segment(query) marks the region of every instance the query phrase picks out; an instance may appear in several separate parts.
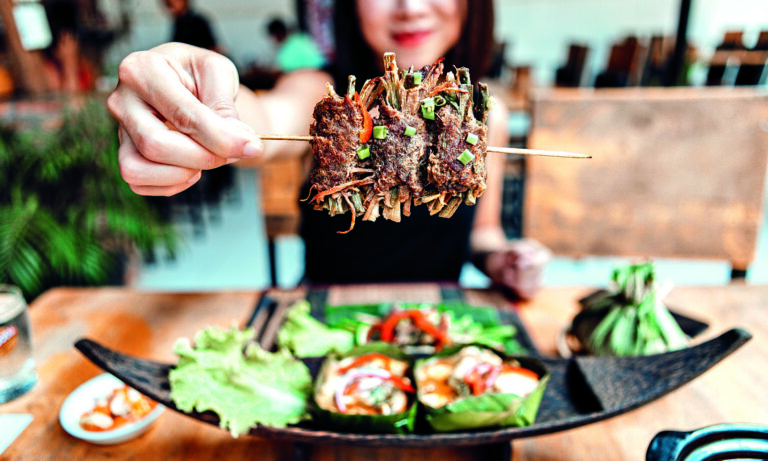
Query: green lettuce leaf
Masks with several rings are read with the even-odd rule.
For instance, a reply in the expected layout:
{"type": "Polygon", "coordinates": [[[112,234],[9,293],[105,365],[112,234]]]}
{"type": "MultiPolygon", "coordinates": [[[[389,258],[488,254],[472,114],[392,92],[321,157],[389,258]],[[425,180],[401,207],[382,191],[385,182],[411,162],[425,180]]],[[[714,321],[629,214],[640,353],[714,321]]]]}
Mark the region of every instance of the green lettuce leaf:
{"type": "Polygon", "coordinates": [[[213,411],[219,415],[221,427],[231,432],[234,437],[245,433],[256,424],[279,427],[297,423],[307,417],[307,401],[312,389],[311,376],[306,366],[291,356],[288,350],[270,353],[253,344],[246,345],[253,335],[252,329],[241,331],[233,326],[229,331],[210,327],[197,333],[194,346],[186,339],[178,340],[173,351],[180,357],[177,366],[169,372],[171,399],[181,411],[213,411]]]}
{"type": "Polygon", "coordinates": [[[286,315],[285,321],[278,333],[277,342],[280,347],[285,347],[291,350],[295,356],[300,358],[311,357],[321,357],[333,352],[344,352],[352,348],[355,342],[354,333],[340,329],[330,328],[310,315],[310,304],[306,301],[300,301],[290,308],[286,315]]]}

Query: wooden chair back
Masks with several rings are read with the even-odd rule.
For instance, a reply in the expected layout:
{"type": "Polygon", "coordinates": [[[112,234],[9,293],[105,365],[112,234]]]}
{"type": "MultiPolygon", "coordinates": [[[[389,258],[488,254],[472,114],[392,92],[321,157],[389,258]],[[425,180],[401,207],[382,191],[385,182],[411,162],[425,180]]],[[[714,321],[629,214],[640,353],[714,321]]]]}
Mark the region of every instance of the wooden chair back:
{"type": "Polygon", "coordinates": [[[589,53],[589,47],[579,44],[574,43],[569,45],[568,57],[565,65],[557,70],[556,75],[555,84],[559,87],[579,87],[583,78],[587,57],[589,53]]]}
{"type": "Polygon", "coordinates": [[[260,193],[262,200],[268,248],[268,257],[270,272],[270,282],[273,287],[278,285],[278,279],[277,238],[283,236],[299,234],[300,217],[299,200],[300,189],[306,175],[305,162],[303,158],[286,158],[288,159],[273,160],[258,167],[258,173],[260,177],[261,188],[260,193]]]}
{"type": "Polygon", "coordinates": [[[305,177],[303,158],[288,158],[288,159],[274,160],[266,163],[259,167],[260,174],[262,201],[266,224],[266,232],[269,239],[273,239],[282,235],[298,234],[299,214],[299,198],[300,188],[305,177]]]}
{"type": "Polygon", "coordinates": [[[729,261],[736,271],[745,271],[754,258],[759,228],[762,221],[765,177],[768,152],[768,93],[755,88],[637,88],[632,89],[576,90],[559,89],[535,94],[532,100],[532,123],[529,146],[533,148],[591,153],[594,158],[587,160],[528,158],[524,198],[523,235],[537,239],[558,254],[578,257],[588,255],[721,259],[729,261]]]}

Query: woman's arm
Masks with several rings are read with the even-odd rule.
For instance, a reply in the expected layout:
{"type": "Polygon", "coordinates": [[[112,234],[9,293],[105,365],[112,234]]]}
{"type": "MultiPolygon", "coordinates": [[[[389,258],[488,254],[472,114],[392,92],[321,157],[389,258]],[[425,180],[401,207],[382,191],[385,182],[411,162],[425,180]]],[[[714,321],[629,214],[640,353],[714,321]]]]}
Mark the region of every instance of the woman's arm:
{"type": "MultiPolygon", "coordinates": [[[[471,247],[474,254],[473,261],[495,284],[508,288],[516,295],[523,298],[532,298],[541,284],[540,273],[543,264],[549,259],[549,251],[538,243],[529,239],[513,242],[507,240],[501,225],[501,215],[505,157],[501,154],[489,153],[487,159],[488,176],[486,193],[478,200],[478,208],[471,238],[471,247]]],[[[506,146],[508,142],[506,123],[508,114],[505,108],[498,106],[492,111],[489,121],[488,146],[506,146]]]]}
{"type": "MultiPolygon", "coordinates": [[[[235,102],[240,119],[252,127],[259,134],[286,135],[307,135],[313,115],[314,106],[327,92],[326,83],[333,82],[329,74],[319,71],[307,70],[290,73],[280,77],[273,89],[267,92],[255,93],[241,86],[235,102]]],[[[289,141],[265,141],[262,157],[251,159],[244,159],[237,163],[242,166],[254,166],[270,158],[301,155],[307,151],[309,144],[305,142],[289,141]]]]}

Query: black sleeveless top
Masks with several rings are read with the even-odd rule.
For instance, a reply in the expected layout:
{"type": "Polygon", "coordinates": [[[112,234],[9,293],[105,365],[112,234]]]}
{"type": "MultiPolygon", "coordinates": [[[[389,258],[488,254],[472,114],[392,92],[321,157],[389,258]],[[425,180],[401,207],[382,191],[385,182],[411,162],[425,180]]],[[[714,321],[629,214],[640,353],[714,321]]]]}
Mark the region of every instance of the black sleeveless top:
{"type": "MultiPolygon", "coordinates": [[[[354,229],[345,235],[337,232],[349,229],[351,218],[349,212],[331,217],[328,212],[315,210],[306,201],[300,203],[302,222],[299,230],[305,244],[306,281],[313,283],[348,283],[414,281],[458,281],[463,264],[470,258],[469,238],[475,213],[475,206],[460,205],[451,218],[442,218],[436,215],[430,216],[426,205],[411,206],[411,216],[403,216],[400,223],[390,221],[380,217],[374,222],[363,221],[361,216],[357,218],[354,229]]],[[[302,189],[302,198],[308,196],[308,183],[302,189]]]]}

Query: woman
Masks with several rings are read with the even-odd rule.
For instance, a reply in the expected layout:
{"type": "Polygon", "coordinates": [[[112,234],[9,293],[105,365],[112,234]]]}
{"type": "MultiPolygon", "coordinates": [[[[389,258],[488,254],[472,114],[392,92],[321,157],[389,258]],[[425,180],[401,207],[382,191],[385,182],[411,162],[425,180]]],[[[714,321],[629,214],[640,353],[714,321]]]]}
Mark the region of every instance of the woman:
{"type": "Polygon", "coordinates": [[[87,60],[82,52],[82,44],[78,36],[78,7],[75,2],[68,0],[57,0],[45,4],[46,16],[51,30],[52,42],[44,51],[44,73],[48,88],[53,91],[84,92],[93,90],[97,79],[97,74],[92,63],[87,60]]]}
{"type": "MultiPolygon", "coordinates": [[[[148,195],[172,195],[189,187],[200,178],[201,171],[241,160],[253,165],[280,156],[303,154],[308,146],[289,142],[261,143],[256,134],[307,134],[314,105],[326,92],[325,83],[335,78],[340,89],[348,74],[356,74],[359,82],[381,73],[381,55],[394,50],[401,68],[420,67],[445,55],[448,69],[453,65],[469,66],[476,81],[487,67],[492,44],[493,2],[460,0],[403,1],[399,0],[338,0],[336,8],[337,59],[330,71],[299,71],[282,77],[271,92],[258,96],[239,86],[235,67],[221,55],[179,44],[167,44],[128,56],[120,66],[120,83],[108,101],[110,109],[120,123],[121,145],[119,153],[122,176],[136,193],[148,195]]],[[[488,190],[475,207],[461,207],[461,214],[449,219],[421,216],[424,207],[415,207],[414,215],[399,222],[362,223],[346,236],[335,233],[346,228],[341,221],[318,211],[305,211],[302,232],[306,245],[307,278],[314,282],[405,280],[457,280],[463,263],[472,252],[483,256],[478,264],[494,281],[516,289],[515,255],[510,252],[500,225],[503,158],[488,156],[488,190]]],[[[506,145],[504,109],[496,106],[489,122],[489,145],[506,145]]]]}

